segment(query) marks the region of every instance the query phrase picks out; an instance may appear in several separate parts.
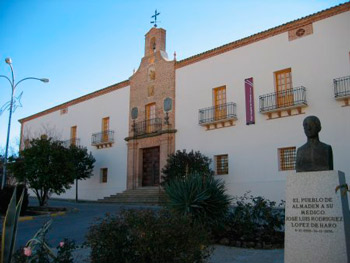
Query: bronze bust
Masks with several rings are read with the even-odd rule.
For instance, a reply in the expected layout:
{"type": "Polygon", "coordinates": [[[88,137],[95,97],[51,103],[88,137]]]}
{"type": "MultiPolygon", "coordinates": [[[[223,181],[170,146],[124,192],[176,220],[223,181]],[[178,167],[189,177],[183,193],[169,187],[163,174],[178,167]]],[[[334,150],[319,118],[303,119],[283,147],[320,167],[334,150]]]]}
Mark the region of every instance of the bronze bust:
{"type": "Polygon", "coordinates": [[[333,158],[332,147],[324,143],[320,142],[318,134],[321,130],[321,124],[319,119],[315,116],[309,116],[304,119],[303,124],[305,134],[307,137],[307,142],[303,146],[299,147],[297,151],[296,164],[296,172],[303,172],[318,171],[333,170],[333,158]]]}

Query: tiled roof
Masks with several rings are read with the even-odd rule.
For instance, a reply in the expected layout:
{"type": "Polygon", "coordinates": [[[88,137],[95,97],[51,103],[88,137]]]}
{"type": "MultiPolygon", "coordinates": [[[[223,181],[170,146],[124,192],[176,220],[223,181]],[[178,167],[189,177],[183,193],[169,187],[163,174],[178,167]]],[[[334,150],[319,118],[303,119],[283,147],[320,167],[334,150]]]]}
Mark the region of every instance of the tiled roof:
{"type": "Polygon", "coordinates": [[[288,31],[326,18],[332,16],[345,12],[350,10],[350,1],[342,4],[327,9],[298,19],[281,25],[258,33],[252,35],[244,38],[221,46],[204,52],[190,57],[177,62],[175,66],[176,68],[180,68],[200,61],[223,53],[258,41],[271,37],[275,35],[283,33],[288,31]]]}
{"type": "MultiPolygon", "coordinates": [[[[272,36],[286,32],[289,30],[309,24],[350,10],[350,2],[345,3],[341,4],[319,12],[310,15],[281,25],[255,34],[250,36],[224,45],[176,62],[175,67],[180,68],[200,61],[223,53],[264,39],[272,36]]],[[[65,108],[90,99],[130,85],[129,79],[118,83],[80,97],[46,110],[30,116],[19,120],[22,123],[61,109],[65,108]]]]}
{"type": "Polygon", "coordinates": [[[88,94],[72,100],[56,106],[51,108],[35,114],[19,120],[20,124],[25,122],[39,117],[68,107],[79,103],[88,100],[108,93],[121,88],[125,87],[129,85],[129,80],[125,80],[125,81],[120,82],[107,87],[88,94]]]}

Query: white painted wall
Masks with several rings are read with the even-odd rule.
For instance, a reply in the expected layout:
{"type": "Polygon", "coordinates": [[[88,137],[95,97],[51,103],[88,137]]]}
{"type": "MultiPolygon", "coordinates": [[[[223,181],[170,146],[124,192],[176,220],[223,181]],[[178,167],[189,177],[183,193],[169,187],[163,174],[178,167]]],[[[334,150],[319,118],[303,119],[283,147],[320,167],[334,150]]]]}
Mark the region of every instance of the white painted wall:
{"type": "MultiPolygon", "coordinates": [[[[125,87],[114,91],[74,105],[69,107],[67,114],[61,115],[59,110],[24,123],[23,129],[24,137],[28,136],[37,137],[44,133],[62,140],[70,140],[70,127],[77,125],[77,138],[80,138],[80,145],[86,147],[92,153],[96,160],[93,176],[86,180],[82,180],[78,182],[78,187],[79,199],[84,200],[95,200],[126,190],[127,146],[124,138],[128,137],[128,125],[129,105],[130,87],[125,87]],[[91,145],[91,138],[93,133],[101,132],[102,118],[110,117],[110,130],[114,130],[114,143],[112,147],[99,149],[91,145]],[[108,179],[107,183],[101,183],[100,172],[100,168],[108,168],[108,179]]],[[[65,193],[57,196],[52,197],[75,199],[75,184],[72,188],[65,193]]]]}
{"type": "Polygon", "coordinates": [[[230,194],[235,195],[241,195],[249,190],[254,195],[261,195],[277,201],[285,198],[285,184],[286,172],[280,172],[278,165],[278,148],[292,146],[299,147],[307,141],[303,132],[302,123],[304,118],[309,115],[315,115],[319,117],[323,128],[320,134],[320,140],[333,146],[334,168],[345,172],[349,182],[350,170],[350,107],[341,107],[342,104],[334,99],[333,84],[333,79],[350,75],[350,63],[349,59],[350,45],[350,12],[347,12],[313,23],[314,34],[292,41],[288,41],[288,33],[283,33],[269,38],[178,69],[176,71],[176,149],[198,150],[210,157],[220,154],[229,154],[229,174],[221,176],[225,181],[230,194]],[[308,107],[304,109],[305,114],[267,121],[267,117],[259,112],[259,95],[274,92],[274,72],[287,68],[292,68],[293,87],[306,86],[308,107]],[[198,109],[212,106],[212,89],[226,84],[227,102],[237,102],[237,113],[238,119],[235,126],[207,131],[198,124],[198,109]],[[255,114],[256,118],[255,125],[246,126],[245,113],[244,79],[254,77],[255,114]]]}

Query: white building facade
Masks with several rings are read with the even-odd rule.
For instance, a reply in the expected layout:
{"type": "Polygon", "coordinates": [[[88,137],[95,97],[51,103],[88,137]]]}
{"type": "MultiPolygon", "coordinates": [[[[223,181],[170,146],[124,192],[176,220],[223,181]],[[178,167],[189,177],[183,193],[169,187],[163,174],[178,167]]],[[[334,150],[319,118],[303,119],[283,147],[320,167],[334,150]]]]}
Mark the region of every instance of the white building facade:
{"type": "MultiPolygon", "coordinates": [[[[334,170],[342,170],[350,178],[350,141],[347,137],[350,133],[350,3],[346,3],[228,44],[181,61],[167,61],[165,50],[165,30],[153,28],[146,35],[145,55],[137,72],[128,80],[20,120],[22,124],[22,147],[27,139],[50,133],[62,140],[79,138],[79,144],[88,148],[96,159],[94,174],[90,179],[79,183],[79,195],[80,199],[95,200],[129,189],[157,185],[168,154],[182,149],[199,151],[213,160],[212,167],[217,177],[225,181],[228,192],[232,195],[241,195],[248,191],[255,196],[259,195],[276,201],[284,199],[285,178],[287,173],[295,170],[295,152],[306,140],[302,125],[303,119],[310,115],[318,116],[322,125],[320,140],[333,146],[334,170]],[[141,132],[134,127],[145,127],[141,132]]],[[[65,193],[61,198],[75,198],[75,187],[65,193]]]]}

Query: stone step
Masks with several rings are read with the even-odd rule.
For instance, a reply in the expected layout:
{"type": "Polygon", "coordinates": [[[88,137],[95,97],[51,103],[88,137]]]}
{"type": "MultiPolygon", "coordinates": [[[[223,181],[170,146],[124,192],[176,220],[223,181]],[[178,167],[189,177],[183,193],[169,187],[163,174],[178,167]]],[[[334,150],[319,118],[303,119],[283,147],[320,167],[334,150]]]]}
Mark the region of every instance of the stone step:
{"type": "Polygon", "coordinates": [[[158,204],[165,203],[166,197],[166,196],[163,190],[158,187],[144,187],[140,188],[134,189],[123,191],[125,192],[115,194],[104,198],[97,201],[102,202],[115,203],[138,204],[153,204],[157,205],[158,204]]]}
{"type": "Polygon", "coordinates": [[[157,200],[137,200],[131,199],[127,200],[113,199],[103,199],[105,200],[100,200],[100,202],[107,202],[124,203],[147,203],[154,204],[165,203],[165,201],[157,200]]]}
{"type": "Polygon", "coordinates": [[[146,199],[151,200],[158,200],[163,198],[164,200],[165,196],[150,196],[152,197],[148,196],[143,196],[135,197],[131,196],[125,197],[126,196],[121,196],[119,197],[106,197],[103,199],[112,199],[127,200],[131,199],[138,200],[142,200],[146,199]]]}

